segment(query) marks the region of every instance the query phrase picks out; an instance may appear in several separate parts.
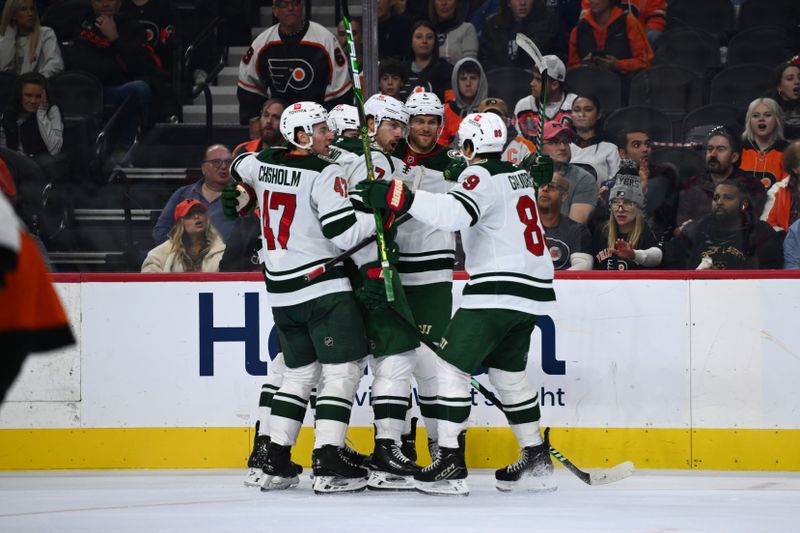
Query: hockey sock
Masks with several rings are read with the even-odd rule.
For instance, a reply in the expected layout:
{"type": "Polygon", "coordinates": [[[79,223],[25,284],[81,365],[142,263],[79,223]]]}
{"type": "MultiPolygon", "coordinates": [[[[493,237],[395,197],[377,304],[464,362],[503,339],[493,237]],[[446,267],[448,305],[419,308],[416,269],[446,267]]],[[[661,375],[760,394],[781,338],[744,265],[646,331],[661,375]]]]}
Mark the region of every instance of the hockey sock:
{"type": "Polygon", "coordinates": [[[459,448],[458,435],[466,428],[471,408],[472,399],[469,393],[470,381],[470,375],[440,358],[437,361],[437,382],[438,392],[437,396],[438,442],[440,447],[451,448],[459,448]]]}
{"type": "Polygon", "coordinates": [[[262,386],[259,398],[259,435],[269,435],[269,422],[271,411],[273,397],[282,384],[285,368],[283,352],[279,352],[270,365],[268,374],[265,382],[262,386]]]}
{"type": "Polygon", "coordinates": [[[421,346],[418,350],[417,362],[414,371],[414,377],[417,383],[418,400],[421,414],[424,419],[428,438],[434,440],[438,439],[437,418],[437,408],[436,404],[437,388],[436,363],[438,356],[425,346],[421,346]]]}
{"type": "Polygon", "coordinates": [[[280,388],[273,396],[270,420],[270,436],[273,443],[284,446],[290,446],[295,444],[298,435],[305,415],[311,390],[318,382],[320,371],[320,364],[316,362],[295,369],[287,368],[284,374],[284,379],[280,388]]]}
{"type": "Polygon", "coordinates": [[[489,368],[489,380],[495,388],[502,404],[504,413],[521,447],[534,446],[543,443],[539,430],[540,411],[537,392],[529,383],[526,372],[509,372],[493,368],[489,368]]]}
{"type": "Polygon", "coordinates": [[[316,402],[316,414],[315,449],[330,444],[338,447],[344,445],[347,428],[349,423],[354,396],[363,372],[359,361],[347,363],[337,364],[322,364],[321,375],[316,402]]]}
{"type": "Polygon", "coordinates": [[[397,354],[372,359],[373,383],[372,387],[373,403],[372,401],[376,431],[376,439],[390,439],[399,443],[409,405],[409,399],[408,395],[411,377],[416,358],[416,349],[397,354]]]}

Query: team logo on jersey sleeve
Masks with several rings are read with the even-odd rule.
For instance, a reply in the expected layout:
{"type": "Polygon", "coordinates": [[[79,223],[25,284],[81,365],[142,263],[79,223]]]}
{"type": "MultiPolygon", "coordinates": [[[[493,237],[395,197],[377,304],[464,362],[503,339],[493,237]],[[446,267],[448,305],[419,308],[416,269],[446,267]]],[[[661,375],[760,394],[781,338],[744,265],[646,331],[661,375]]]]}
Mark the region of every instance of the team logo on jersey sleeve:
{"type": "Polygon", "coordinates": [[[284,59],[272,58],[268,60],[268,66],[273,86],[278,93],[285,93],[290,88],[297,91],[301,91],[309,87],[312,83],[314,79],[314,74],[312,66],[306,61],[298,58],[284,59]]]}

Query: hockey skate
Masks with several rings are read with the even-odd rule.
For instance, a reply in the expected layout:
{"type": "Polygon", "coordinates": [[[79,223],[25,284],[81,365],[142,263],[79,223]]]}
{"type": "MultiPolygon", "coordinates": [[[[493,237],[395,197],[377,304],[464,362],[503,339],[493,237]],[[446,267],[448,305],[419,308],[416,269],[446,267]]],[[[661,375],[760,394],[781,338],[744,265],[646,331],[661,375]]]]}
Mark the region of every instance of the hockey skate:
{"type": "MultiPolygon", "coordinates": [[[[244,485],[250,487],[261,487],[264,475],[263,468],[266,464],[267,460],[267,452],[270,441],[269,435],[258,435],[258,422],[256,425],[256,433],[253,448],[247,462],[248,470],[244,481],[244,485]]],[[[292,462],[299,476],[303,471],[302,466],[292,462]]]]}
{"type": "Polygon", "coordinates": [[[341,449],[342,452],[346,458],[351,464],[364,468],[369,468],[371,457],[360,453],[346,443],[341,449]]]}
{"type": "Polygon", "coordinates": [[[439,454],[439,448],[437,440],[428,438],[428,448],[432,463],[435,462],[439,454]]]}
{"type": "Polygon", "coordinates": [[[549,442],[545,441],[542,445],[526,447],[522,449],[518,460],[514,463],[496,471],[496,488],[500,491],[506,492],[513,491],[550,492],[557,490],[557,486],[553,474],[553,464],[549,454],[549,442]]]}
{"type": "Polygon", "coordinates": [[[444,495],[465,496],[469,495],[469,489],[466,480],[468,473],[465,463],[463,448],[451,448],[439,447],[436,459],[432,464],[415,474],[416,489],[420,492],[431,495],[444,495]]]}
{"type": "Polygon", "coordinates": [[[420,467],[404,455],[399,445],[390,439],[377,439],[370,463],[370,475],[368,487],[373,490],[415,490],[416,486],[413,480],[413,475],[420,471],[420,467]]]}
{"type": "Polygon", "coordinates": [[[297,486],[299,482],[298,472],[295,464],[291,462],[291,446],[284,446],[271,442],[268,447],[266,463],[262,470],[261,491],[280,490],[285,490],[297,486]]]}
{"type": "Polygon", "coordinates": [[[351,463],[343,449],[333,445],[326,445],[313,450],[312,456],[313,472],[313,489],[316,494],[326,494],[356,492],[364,490],[367,485],[369,470],[351,463]]]}
{"type": "Polygon", "coordinates": [[[411,417],[411,428],[410,432],[401,436],[401,453],[412,462],[417,462],[416,439],[417,417],[411,417]]]}

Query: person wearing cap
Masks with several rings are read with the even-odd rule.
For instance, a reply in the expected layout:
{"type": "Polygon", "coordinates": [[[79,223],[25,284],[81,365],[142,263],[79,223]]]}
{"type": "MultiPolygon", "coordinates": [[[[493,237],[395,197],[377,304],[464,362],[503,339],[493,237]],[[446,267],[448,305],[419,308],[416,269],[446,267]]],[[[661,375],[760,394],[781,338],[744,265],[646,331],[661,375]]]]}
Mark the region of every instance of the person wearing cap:
{"type": "Polygon", "coordinates": [[[488,82],[481,64],[473,58],[464,58],[457,62],[453,69],[451,82],[452,90],[452,98],[446,101],[444,107],[445,113],[444,128],[437,142],[444,146],[454,146],[459,126],[464,116],[478,111],[480,102],[488,96],[488,82]]]}
{"type": "MultiPolygon", "coordinates": [[[[566,71],[563,61],[554,55],[548,55],[543,58],[548,78],[546,97],[545,121],[555,121],[572,126],[572,108],[576,95],[568,92],[565,85],[566,71]]],[[[539,100],[542,96],[542,76],[538,69],[534,66],[531,82],[531,94],[519,100],[515,105],[514,112],[520,132],[526,137],[533,140],[537,137],[540,118],[539,100]]]]}
{"type": "Polygon", "coordinates": [[[223,188],[232,181],[230,170],[232,155],[228,148],[222,145],[212,145],[206,149],[200,166],[202,177],[194,183],[178,188],[169,199],[157,221],[152,233],[156,246],[168,240],[168,234],[173,225],[173,213],[178,203],[186,199],[198,199],[208,207],[208,215],[224,243],[228,238],[234,227],[234,221],[225,217],[220,200],[223,188]]]}
{"type": "Polygon", "coordinates": [[[558,15],[552,8],[547,6],[545,0],[507,0],[501,2],[497,13],[489,17],[479,39],[478,60],[484,65],[490,65],[494,68],[501,67],[516,67],[524,69],[532,68],[532,59],[516,45],[516,33],[523,33],[532,40],[543,54],[554,54],[566,58],[566,48],[560,20],[558,15]]]}
{"type": "Polygon", "coordinates": [[[568,126],[558,122],[550,121],[545,124],[544,137],[542,151],[545,155],[549,155],[555,162],[566,164],[565,176],[570,183],[570,187],[566,202],[562,203],[561,209],[562,215],[567,216],[576,222],[586,224],[591,216],[597,199],[598,189],[596,178],[587,171],[575,165],[569,164],[571,159],[570,144],[575,134],[568,126]]]}
{"type": "Polygon", "coordinates": [[[663,255],[661,246],[652,230],[645,220],[644,211],[644,197],[634,163],[626,159],[622,164],[616,183],[609,192],[611,213],[606,224],[596,226],[592,239],[592,248],[594,256],[594,269],[599,270],[629,270],[658,267],[661,263],[663,255]]]}
{"type": "Polygon", "coordinates": [[[225,244],[210,222],[206,205],[198,199],[185,199],[178,203],[173,212],[174,224],[169,233],[169,239],[149,252],[142,265],[142,272],[215,272],[219,270],[219,264],[225,249],[225,244]]]}

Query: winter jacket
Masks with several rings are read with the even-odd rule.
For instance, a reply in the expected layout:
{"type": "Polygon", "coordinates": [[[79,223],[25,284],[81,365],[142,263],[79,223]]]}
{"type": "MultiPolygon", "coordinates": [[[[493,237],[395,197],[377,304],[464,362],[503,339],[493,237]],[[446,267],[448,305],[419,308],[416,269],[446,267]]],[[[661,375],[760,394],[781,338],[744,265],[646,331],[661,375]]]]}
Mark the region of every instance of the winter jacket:
{"type": "Polygon", "coordinates": [[[462,119],[468,114],[477,112],[481,101],[488,97],[488,81],[481,65],[478,61],[472,58],[464,58],[455,65],[452,71],[451,82],[453,98],[445,102],[444,106],[445,116],[443,130],[439,138],[438,143],[444,146],[450,146],[455,139],[462,119]],[[458,89],[458,71],[466,62],[472,62],[476,64],[480,70],[480,80],[476,95],[470,103],[466,104],[458,89]]]}
{"type": "Polygon", "coordinates": [[[48,108],[40,107],[36,113],[19,113],[7,112],[0,119],[0,146],[4,146],[12,150],[22,152],[28,155],[38,155],[42,153],[59,154],[63,145],[63,123],[60,111],[56,105],[48,108]]]}
{"type": "Polygon", "coordinates": [[[499,12],[488,19],[480,38],[478,58],[487,71],[499,67],[514,66],[529,69],[533,66],[531,58],[517,47],[515,39],[517,33],[522,33],[532,39],[543,55],[553,54],[563,59],[567,54],[559,17],[555,11],[545,6],[544,1],[536,1],[528,16],[519,21],[515,21],[513,15],[504,2],[499,12]]]}
{"type": "Polygon", "coordinates": [[[587,12],[580,20],[570,35],[568,68],[574,68],[580,66],[582,61],[585,56],[597,50],[604,50],[606,54],[617,58],[616,70],[622,73],[634,73],[652,66],[653,54],[644,30],[634,16],[626,13],[620,8],[616,6],[611,8],[611,13],[606,24],[601,27],[594,18],[592,12],[587,12]]]}
{"type": "Polygon", "coordinates": [[[800,217],[800,200],[798,192],[798,176],[793,174],[773,184],[768,192],[768,196],[762,219],[775,228],[787,231],[792,224],[800,217]]]}
{"type": "Polygon", "coordinates": [[[10,25],[4,34],[0,36],[0,71],[19,75],[28,72],[36,72],[48,78],[64,70],[64,64],[55,32],[51,28],[42,26],[40,30],[39,38],[35,53],[31,56],[27,39],[24,45],[24,57],[21,65],[16,65],[16,28],[10,25]]]}
{"type": "Polygon", "coordinates": [[[466,57],[473,58],[477,58],[478,52],[478,38],[477,33],[473,25],[467,22],[456,22],[452,23],[446,22],[441,22],[437,27],[439,42],[439,54],[441,59],[453,64],[466,57]]]}
{"type": "MultiPolygon", "coordinates": [[[[646,31],[654,30],[663,32],[666,28],[666,20],[667,0],[623,0],[620,7],[634,15],[646,31]]],[[[589,10],[589,0],[582,0],[581,7],[585,10],[589,10]]]]}
{"type": "MultiPolygon", "coordinates": [[[[172,251],[172,240],[168,240],[152,249],[147,255],[142,266],[142,272],[184,272],[183,264],[180,260],[180,251],[172,251]]],[[[225,244],[220,238],[212,239],[208,252],[202,261],[201,272],[215,272],[219,271],[219,264],[223,256],[225,248],[225,244]]]]}

